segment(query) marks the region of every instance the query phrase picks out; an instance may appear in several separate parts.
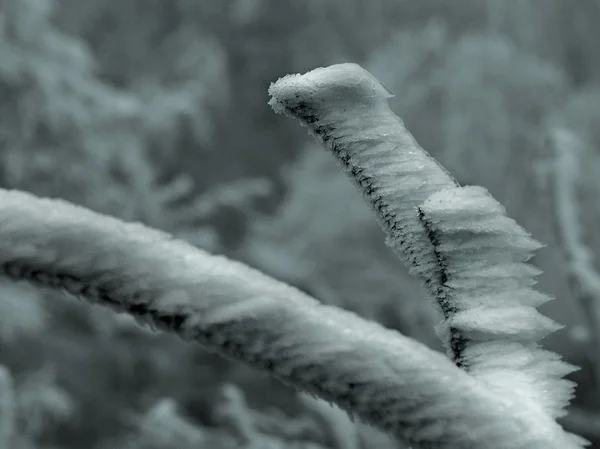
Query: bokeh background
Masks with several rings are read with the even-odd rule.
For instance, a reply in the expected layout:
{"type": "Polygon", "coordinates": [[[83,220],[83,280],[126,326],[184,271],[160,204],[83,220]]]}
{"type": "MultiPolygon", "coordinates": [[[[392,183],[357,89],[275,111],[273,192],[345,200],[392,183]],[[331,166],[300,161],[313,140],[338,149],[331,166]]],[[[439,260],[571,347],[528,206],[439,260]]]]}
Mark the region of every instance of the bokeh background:
{"type": "MultiPolygon", "coordinates": [[[[544,270],[539,288],[557,297],[541,311],[566,326],[544,343],[583,369],[569,376],[580,386],[564,425],[600,445],[600,349],[598,275],[600,193],[600,3],[596,0],[89,0],[1,0],[0,5],[0,185],[64,199],[107,214],[166,230],[204,249],[241,260],[324,301],[349,309],[441,350],[433,328],[439,319],[418,282],[411,278],[383,242],[383,235],[361,198],[330,157],[293,121],[274,114],[267,104],[267,86],[281,76],[341,62],[357,62],[375,74],[397,95],[389,102],[421,145],[451,171],[460,183],[484,185],[506,208],[508,213],[546,245],[532,261],[544,270]]],[[[306,397],[257,372],[167,335],[154,333],[117,314],[58,294],[0,281],[0,449],[217,449],[226,448],[399,449],[404,447],[320,401],[306,397]]]]}

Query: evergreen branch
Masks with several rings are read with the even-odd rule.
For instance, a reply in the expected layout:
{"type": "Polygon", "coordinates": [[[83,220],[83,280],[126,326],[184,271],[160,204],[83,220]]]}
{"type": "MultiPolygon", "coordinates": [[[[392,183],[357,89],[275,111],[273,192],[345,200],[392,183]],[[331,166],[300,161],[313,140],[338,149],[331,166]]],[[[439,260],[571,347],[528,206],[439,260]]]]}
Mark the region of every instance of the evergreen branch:
{"type": "Polygon", "coordinates": [[[332,402],[372,424],[422,448],[453,449],[563,449],[580,447],[580,441],[565,433],[549,416],[535,412],[509,396],[495,392],[454,365],[442,355],[417,342],[341,309],[325,306],[296,289],[268,277],[242,264],[209,254],[163,233],[132,223],[126,223],[59,200],[41,199],[23,192],[0,189],[0,202],[3,212],[0,221],[0,263],[4,274],[10,278],[65,291],[83,299],[131,314],[141,322],[177,334],[187,340],[196,340],[209,349],[262,370],[299,389],[332,402]]]}

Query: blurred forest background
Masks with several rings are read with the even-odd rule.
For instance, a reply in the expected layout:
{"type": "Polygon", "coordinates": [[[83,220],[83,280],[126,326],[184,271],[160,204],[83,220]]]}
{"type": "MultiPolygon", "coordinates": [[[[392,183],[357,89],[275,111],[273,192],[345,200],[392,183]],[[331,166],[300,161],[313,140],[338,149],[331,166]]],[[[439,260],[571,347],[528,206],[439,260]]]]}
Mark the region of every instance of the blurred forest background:
{"type": "MultiPolygon", "coordinates": [[[[390,104],[422,146],[435,157],[463,184],[484,185],[519,223],[548,245],[532,261],[543,270],[539,288],[557,297],[541,311],[566,326],[544,343],[583,369],[569,376],[579,384],[571,413],[562,419],[565,426],[600,444],[600,304],[596,255],[600,250],[600,102],[600,2],[596,0],[288,0],[0,0],[0,186],[66,199],[94,210],[166,230],[198,246],[246,262],[329,303],[347,308],[441,350],[432,327],[439,321],[422,290],[383,243],[383,235],[361,198],[330,157],[293,121],[275,115],[268,106],[267,87],[278,77],[340,62],[357,62],[372,72],[396,94],[390,104]]],[[[0,446],[4,449],[170,449],[226,448],[399,449],[403,446],[325,404],[300,394],[244,366],[224,360],[195,345],[138,327],[126,318],[57,294],[0,282],[0,446]]]]}

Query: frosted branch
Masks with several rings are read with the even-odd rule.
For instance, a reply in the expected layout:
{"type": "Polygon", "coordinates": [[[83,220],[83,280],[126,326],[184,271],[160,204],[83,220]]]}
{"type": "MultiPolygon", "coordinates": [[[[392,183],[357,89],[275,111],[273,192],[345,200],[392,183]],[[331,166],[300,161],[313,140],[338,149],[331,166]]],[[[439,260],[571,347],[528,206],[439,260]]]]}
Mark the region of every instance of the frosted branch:
{"type": "Polygon", "coordinates": [[[209,254],[163,233],[95,213],[60,200],[41,199],[22,192],[0,190],[0,263],[4,274],[10,278],[65,291],[85,300],[131,314],[141,322],[198,342],[207,348],[266,372],[299,389],[334,403],[368,422],[422,448],[455,449],[521,449],[576,448],[580,445],[549,417],[535,413],[511,397],[493,391],[454,365],[442,355],[419,343],[346,311],[323,305],[294,288],[272,279],[242,264],[209,254]]]}
{"type": "MultiPolygon", "coordinates": [[[[375,213],[379,223],[387,235],[386,242],[407,265],[412,273],[422,278],[433,297],[437,299],[443,296],[444,280],[436,250],[416,212],[418,206],[434,192],[458,186],[453,177],[418,144],[405,128],[402,122],[388,107],[387,99],[393,95],[368,72],[354,64],[341,64],[311,71],[303,75],[289,75],[272,84],[269,90],[272,106],[276,112],[282,112],[299,120],[320,141],[329,149],[361,191],[375,213]]],[[[453,341],[444,341],[457,359],[462,343],[461,338],[457,336],[453,341]]],[[[437,305],[445,317],[451,313],[444,301],[438,301],[437,305]]]]}
{"type": "Polygon", "coordinates": [[[574,383],[561,378],[577,368],[561,361],[558,355],[540,348],[537,341],[562,326],[540,314],[535,308],[551,298],[532,289],[538,270],[527,264],[534,250],[541,246],[527,232],[506,216],[504,208],[481,187],[461,187],[438,162],[419,146],[387,104],[390,92],[369,73],[356,64],[340,64],[282,78],[270,86],[271,104],[275,111],[295,118],[329,149],[361,191],[387,234],[387,243],[425,284],[445,318],[437,330],[452,360],[488,388],[511,396],[534,413],[555,418],[564,414],[564,409],[572,395],[574,383]]]}

